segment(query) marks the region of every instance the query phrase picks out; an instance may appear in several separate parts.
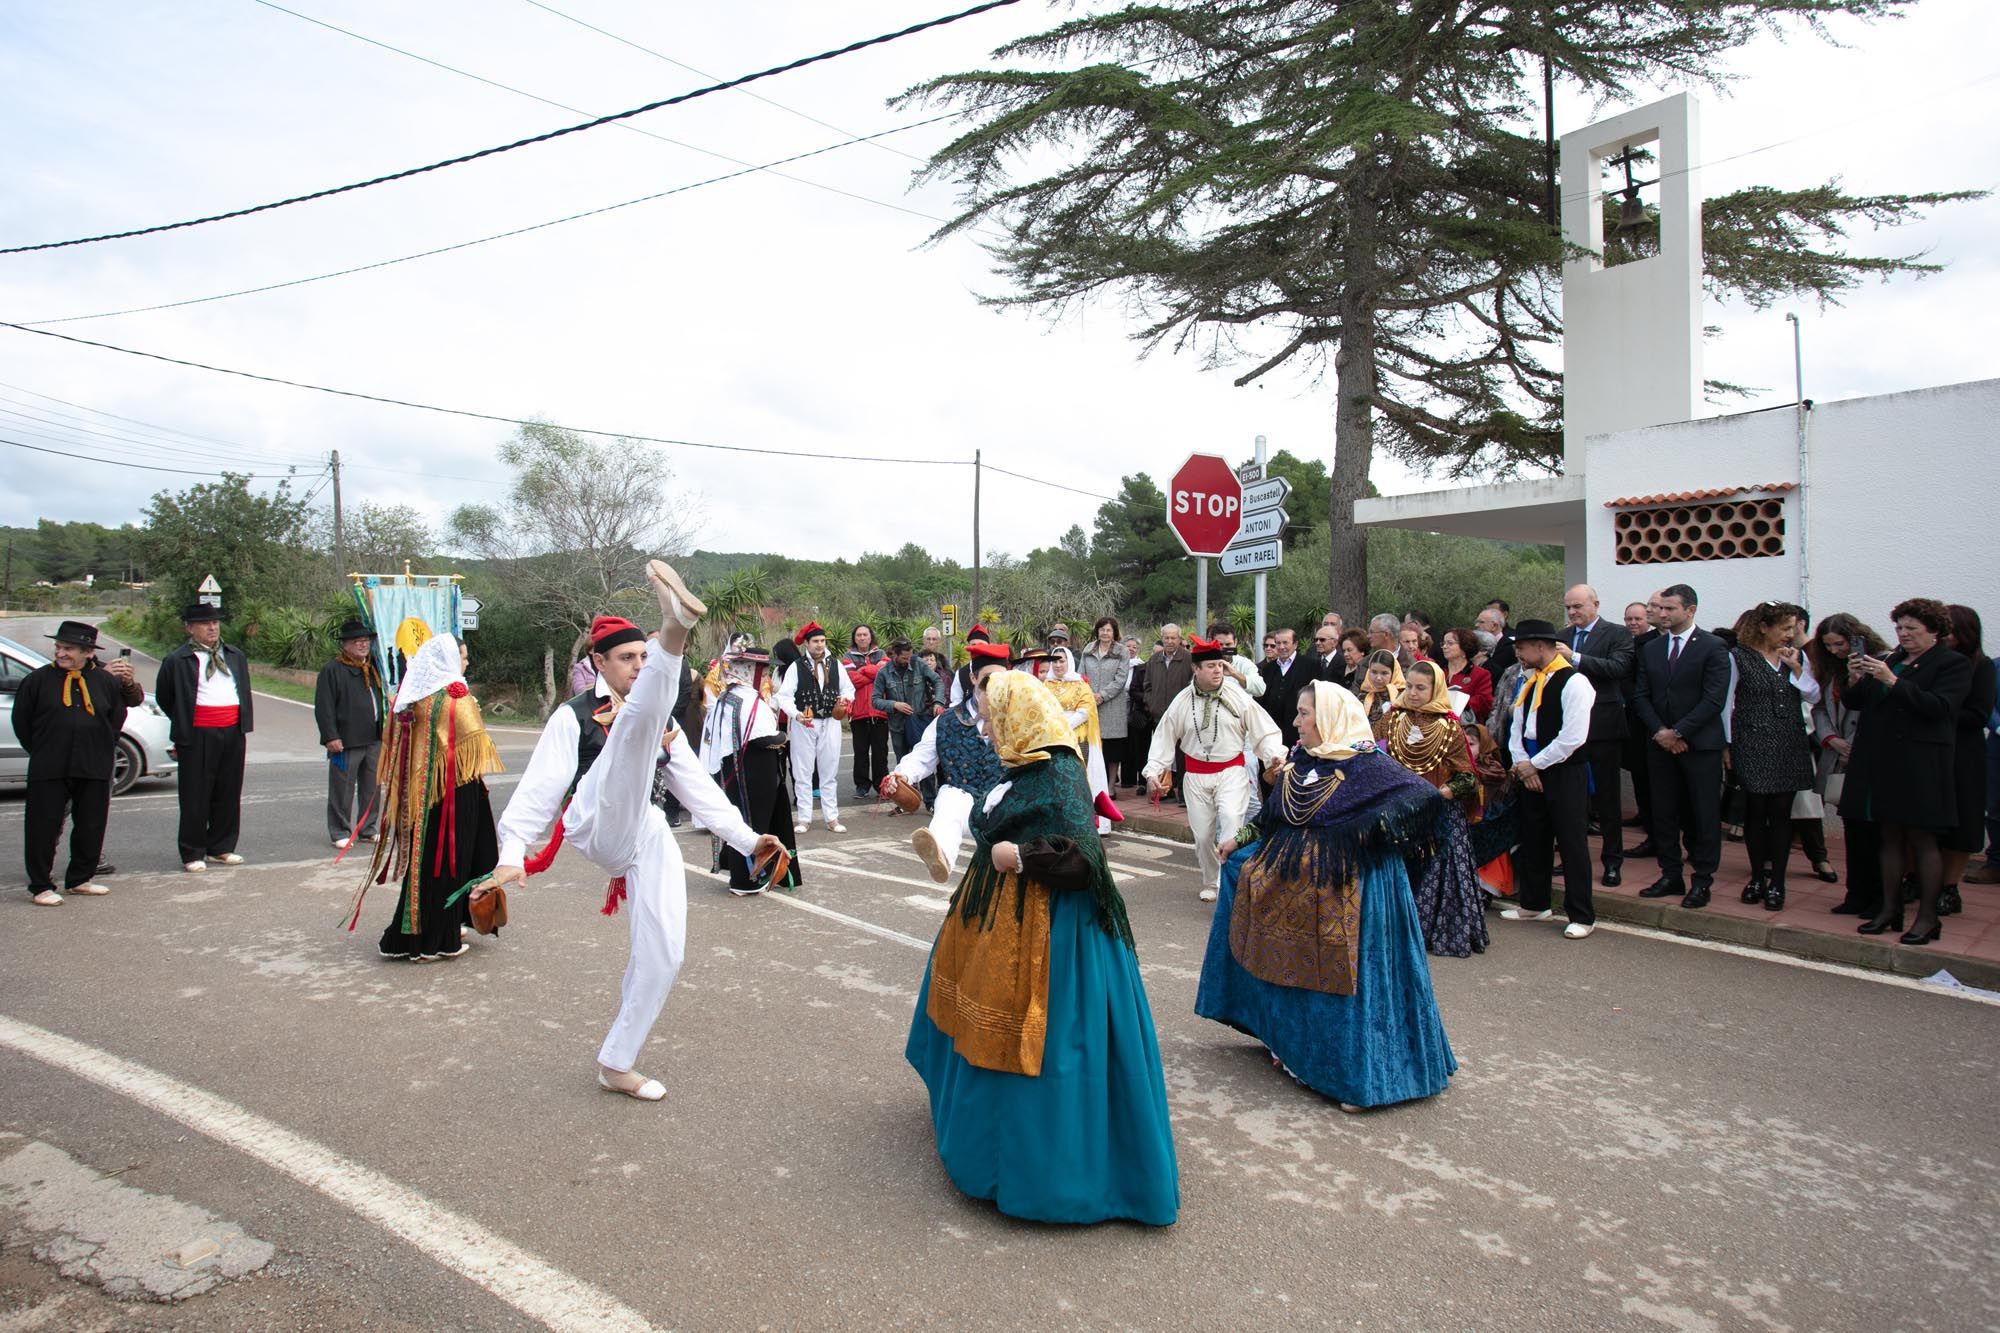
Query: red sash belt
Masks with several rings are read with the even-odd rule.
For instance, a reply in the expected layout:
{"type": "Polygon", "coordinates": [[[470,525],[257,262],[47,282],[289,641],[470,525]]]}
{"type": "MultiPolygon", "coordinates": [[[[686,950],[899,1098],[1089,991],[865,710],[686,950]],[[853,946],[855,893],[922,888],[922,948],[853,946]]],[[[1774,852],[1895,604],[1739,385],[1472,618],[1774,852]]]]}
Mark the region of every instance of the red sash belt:
{"type": "Polygon", "coordinates": [[[208,706],[196,705],[193,711],[193,725],[198,728],[227,728],[237,726],[239,721],[239,707],[235,705],[223,706],[208,706]]]}
{"type": "Polygon", "coordinates": [[[1244,766],[1244,756],[1240,753],[1225,761],[1207,761],[1188,756],[1185,761],[1185,771],[1192,774],[1214,774],[1224,772],[1232,768],[1244,766]]]}

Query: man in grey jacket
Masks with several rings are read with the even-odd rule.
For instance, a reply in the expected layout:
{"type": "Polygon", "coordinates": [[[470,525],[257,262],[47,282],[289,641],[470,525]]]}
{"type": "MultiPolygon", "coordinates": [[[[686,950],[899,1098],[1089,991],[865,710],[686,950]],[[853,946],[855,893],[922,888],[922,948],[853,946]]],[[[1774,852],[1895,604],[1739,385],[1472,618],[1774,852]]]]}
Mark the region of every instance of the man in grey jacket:
{"type": "Polygon", "coordinates": [[[369,843],[376,839],[380,813],[376,806],[382,698],[372,656],[373,634],[363,621],[351,617],[339,627],[340,654],[320,670],[316,683],[314,713],[328,760],[327,827],[333,846],[346,848],[356,836],[369,843]]]}
{"type": "Polygon", "coordinates": [[[874,705],[888,716],[890,741],[896,761],[900,762],[921,737],[924,730],[942,709],[943,684],[927,664],[915,659],[910,640],[899,637],[889,645],[890,660],[882,666],[875,677],[874,705]]]}

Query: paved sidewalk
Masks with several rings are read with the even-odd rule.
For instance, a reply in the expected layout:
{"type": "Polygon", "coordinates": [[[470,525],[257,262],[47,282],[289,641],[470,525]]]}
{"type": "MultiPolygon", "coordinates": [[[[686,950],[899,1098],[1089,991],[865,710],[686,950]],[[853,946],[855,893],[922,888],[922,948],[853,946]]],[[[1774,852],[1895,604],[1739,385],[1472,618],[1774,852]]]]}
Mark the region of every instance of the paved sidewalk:
{"type": "MultiPolygon", "coordinates": [[[[1961,885],[1964,913],[1944,919],[1942,939],[1936,945],[1916,947],[1898,945],[1896,935],[1859,936],[1856,917],[1834,915],[1830,909],[1844,897],[1846,853],[1839,820],[1828,823],[1829,857],[1842,882],[1828,885],[1818,879],[1795,846],[1788,871],[1786,908],[1776,914],[1738,900],[1750,873],[1744,844],[1726,841],[1710,907],[1695,911],[1682,909],[1675,900],[1648,900],[1636,895],[1658,877],[1653,861],[1627,858],[1620,888],[1593,887],[1599,918],[1798,956],[1878,969],[1921,978],[1943,969],[1970,986],[2000,990],[2000,885],[1961,885]]],[[[1124,830],[1191,842],[1184,807],[1121,791],[1116,798],[1127,817],[1124,830]]],[[[1626,829],[1628,847],[1644,836],[1640,829],[1626,829]]],[[[1592,838],[1593,856],[1600,844],[1592,838]]]]}

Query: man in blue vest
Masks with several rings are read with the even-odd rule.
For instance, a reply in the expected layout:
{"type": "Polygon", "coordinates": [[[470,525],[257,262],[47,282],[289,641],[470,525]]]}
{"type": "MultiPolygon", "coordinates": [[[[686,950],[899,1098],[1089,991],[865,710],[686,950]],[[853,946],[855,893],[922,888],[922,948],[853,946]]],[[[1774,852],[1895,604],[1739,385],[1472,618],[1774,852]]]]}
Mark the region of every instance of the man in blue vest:
{"type": "Polygon", "coordinates": [[[883,794],[891,798],[899,783],[913,789],[935,774],[940,782],[930,823],[914,832],[911,841],[936,883],[948,882],[973,812],[1005,775],[980,718],[980,682],[993,672],[1008,669],[1011,654],[1008,645],[983,642],[969,644],[969,688],[962,702],[938,715],[883,783],[883,794]]]}

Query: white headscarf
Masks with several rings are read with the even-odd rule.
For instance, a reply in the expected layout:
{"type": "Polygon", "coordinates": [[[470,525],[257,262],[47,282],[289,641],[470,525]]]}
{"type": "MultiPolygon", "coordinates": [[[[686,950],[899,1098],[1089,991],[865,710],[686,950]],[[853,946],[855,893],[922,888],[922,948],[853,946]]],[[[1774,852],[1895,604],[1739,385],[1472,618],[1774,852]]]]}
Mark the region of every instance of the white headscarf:
{"type": "Polygon", "coordinates": [[[394,710],[399,712],[456,682],[464,682],[459,645],[453,635],[439,634],[426,640],[410,660],[395,697],[394,710]]]}
{"type": "Polygon", "coordinates": [[[1312,694],[1315,724],[1321,738],[1320,744],[1308,748],[1309,753],[1318,758],[1347,759],[1362,750],[1375,749],[1372,730],[1364,708],[1357,696],[1343,686],[1327,681],[1314,681],[1303,687],[1312,694]]]}

